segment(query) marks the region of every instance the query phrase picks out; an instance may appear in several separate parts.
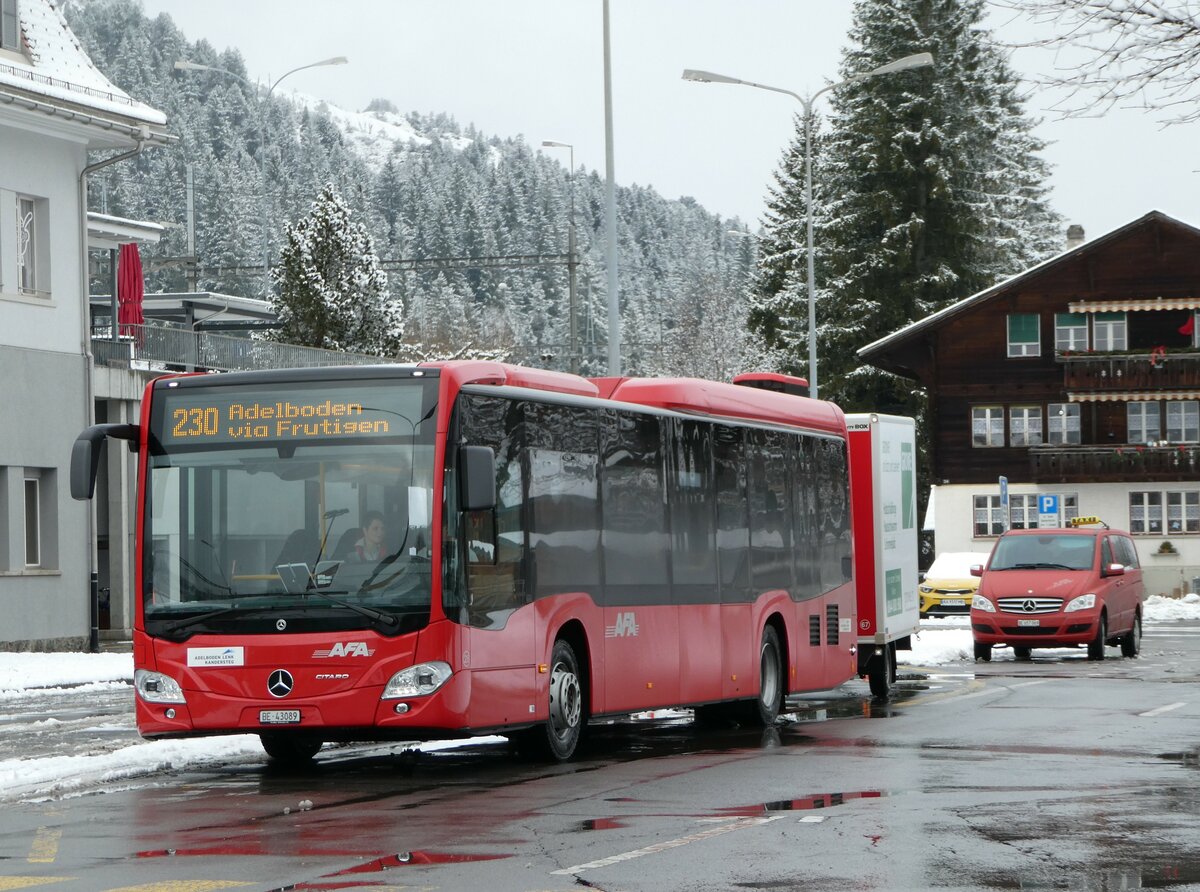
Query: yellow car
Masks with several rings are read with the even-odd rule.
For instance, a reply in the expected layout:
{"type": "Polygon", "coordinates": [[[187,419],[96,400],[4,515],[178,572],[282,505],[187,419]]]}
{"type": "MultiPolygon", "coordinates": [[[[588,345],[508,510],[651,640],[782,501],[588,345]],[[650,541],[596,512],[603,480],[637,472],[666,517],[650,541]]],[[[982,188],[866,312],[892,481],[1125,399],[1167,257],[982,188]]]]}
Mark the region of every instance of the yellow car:
{"type": "Polygon", "coordinates": [[[981,579],[970,574],[971,565],[986,565],[990,553],[963,552],[959,553],[943,553],[937,556],[918,587],[920,602],[920,617],[969,615],[973,597],[981,579]]]}

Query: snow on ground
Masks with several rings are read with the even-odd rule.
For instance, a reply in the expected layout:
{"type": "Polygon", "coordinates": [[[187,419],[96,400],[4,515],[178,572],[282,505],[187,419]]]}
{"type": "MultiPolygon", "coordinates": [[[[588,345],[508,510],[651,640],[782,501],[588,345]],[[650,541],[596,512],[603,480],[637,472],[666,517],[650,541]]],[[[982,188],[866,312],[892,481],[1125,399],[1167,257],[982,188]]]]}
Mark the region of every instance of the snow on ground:
{"type": "MultiPolygon", "coordinates": [[[[106,753],[80,753],[36,759],[0,758],[0,801],[67,796],[100,789],[119,789],[124,782],[173,770],[215,768],[232,764],[261,762],[265,757],[255,734],[195,739],[137,742],[106,753]]],[[[22,700],[59,691],[65,696],[96,690],[109,690],[131,684],[133,671],[132,655],[116,653],[0,653],[0,721],[6,712],[20,712],[22,700]]],[[[898,662],[913,666],[935,666],[972,660],[973,647],[967,617],[922,620],[920,632],[914,637],[912,651],[898,653],[898,662]]],[[[1200,595],[1189,594],[1180,599],[1153,596],[1143,604],[1146,624],[1200,620],[1200,595]]],[[[425,752],[502,739],[485,738],[468,741],[435,741],[418,745],[425,752]]],[[[48,722],[43,733],[56,733],[54,722],[48,722]]],[[[996,652],[997,659],[1005,659],[1004,651],[996,652]]],[[[655,717],[668,715],[662,710],[655,717]]]]}

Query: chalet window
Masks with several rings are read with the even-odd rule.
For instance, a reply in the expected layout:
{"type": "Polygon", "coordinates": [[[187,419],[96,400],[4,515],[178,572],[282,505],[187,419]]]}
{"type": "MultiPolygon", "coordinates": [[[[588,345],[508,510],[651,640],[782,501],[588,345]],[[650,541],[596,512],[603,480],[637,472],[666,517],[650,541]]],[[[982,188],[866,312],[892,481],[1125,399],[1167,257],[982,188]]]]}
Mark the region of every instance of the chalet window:
{"type": "Polygon", "coordinates": [[[1079,445],[1081,441],[1080,406],[1076,403],[1050,403],[1047,408],[1047,435],[1046,442],[1059,445],[1079,445]]]}
{"type": "Polygon", "coordinates": [[[1200,441],[1200,401],[1171,401],[1166,404],[1166,439],[1173,443],[1196,442],[1200,441]]]}
{"type": "Polygon", "coordinates": [[[1126,314],[1122,312],[1095,313],[1093,323],[1093,343],[1095,351],[1114,351],[1127,349],[1127,337],[1126,314]]]}
{"type": "Polygon", "coordinates": [[[1024,357],[1040,355],[1040,335],[1039,316],[1035,314],[1009,314],[1007,318],[1008,322],[1008,357],[1024,357]]]}
{"type": "Polygon", "coordinates": [[[974,505],[974,537],[980,537],[999,536],[1005,531],[1004,518],[999,495],[977,495],[973,497],[974,505]]]}
{"type": "Polygon", "coordinates": [[[1156,535],[1163,533],[1163,492],[1130,492],[1129,497],[1129,506],[1130,522],[1129,529],[1131,533],[1156,535]]]}
{"type": "Polygon", "coordinates": [[[972,446],[977,447],[1000,447],[1004,445],[1004,410],[1002,406],[984,406],[972,408],[972,446]]]}
{"type": "Polygon", "coordinates": [[[1038,527],[1038,497],[1034,494],[1028,495],[1010,495],[1010,529],[1032,529],[1038,527]]]}
{"type": "Polygon", "coordinates": [[[1040,406],[1012,406],[1010,410],[1010,446],[1033,446],[1042,444],[1042,411],[1040,406]]]}
{"type": "Polygon", "coordinates": [[[1086,351],[1088,347],[1088,319],[1086,314],[1070,313],[1055,314],[1055,351],[1086,351]]]}
{"type": "Polygon", "coordinates": [[[0,48],[15,51],[20,51],[19,21],[17,14],[17,0],[0,0],[0,48]]]}
{"type": "Polygon", "coordinates": [[[1200,490],[1172,492],[1166,492],[1167,504],[1167,531],[1174,534],[1187,533],[1200,533],[1200,490]]]}
{"type": "Polygon", "coordinates": [[[1157,441],[1160,435],[1160,408],[1158,402],[1129,402],[1127,406],[1127,442],[1135,444],[1157,441]]]}

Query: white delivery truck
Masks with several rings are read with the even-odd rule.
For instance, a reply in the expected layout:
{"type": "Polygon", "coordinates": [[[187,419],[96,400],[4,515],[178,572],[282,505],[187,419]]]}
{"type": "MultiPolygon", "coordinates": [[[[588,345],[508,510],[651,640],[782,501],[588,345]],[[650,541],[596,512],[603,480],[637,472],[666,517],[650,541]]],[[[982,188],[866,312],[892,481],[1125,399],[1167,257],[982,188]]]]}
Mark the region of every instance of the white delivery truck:
{"type": "Polygon", "coordinates": [[[873,413],[847,414],[852,506],[853,561],[857,601],[859,675],[869,679],[870,689],[877,698],[887,698],[896,678],[896,649],[911,649],[911,635],[917,631],[919,622],[915,423],[911,418],[873,413]]]}

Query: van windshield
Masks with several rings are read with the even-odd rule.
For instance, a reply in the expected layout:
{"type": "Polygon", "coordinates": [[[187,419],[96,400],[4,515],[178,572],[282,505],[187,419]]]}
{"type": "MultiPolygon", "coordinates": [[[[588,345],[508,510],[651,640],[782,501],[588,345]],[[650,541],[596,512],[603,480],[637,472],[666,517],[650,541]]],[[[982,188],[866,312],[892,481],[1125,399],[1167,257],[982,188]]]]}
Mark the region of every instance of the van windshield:
{"type": "Polygon", "coordinates": [[[1093,566],[1095,547],[1095,535],[1046,535],[1023,535],[1002,537],[999,541],[988,569],[992,571],[1022,569],[1088,570],[1093,566]]]}

